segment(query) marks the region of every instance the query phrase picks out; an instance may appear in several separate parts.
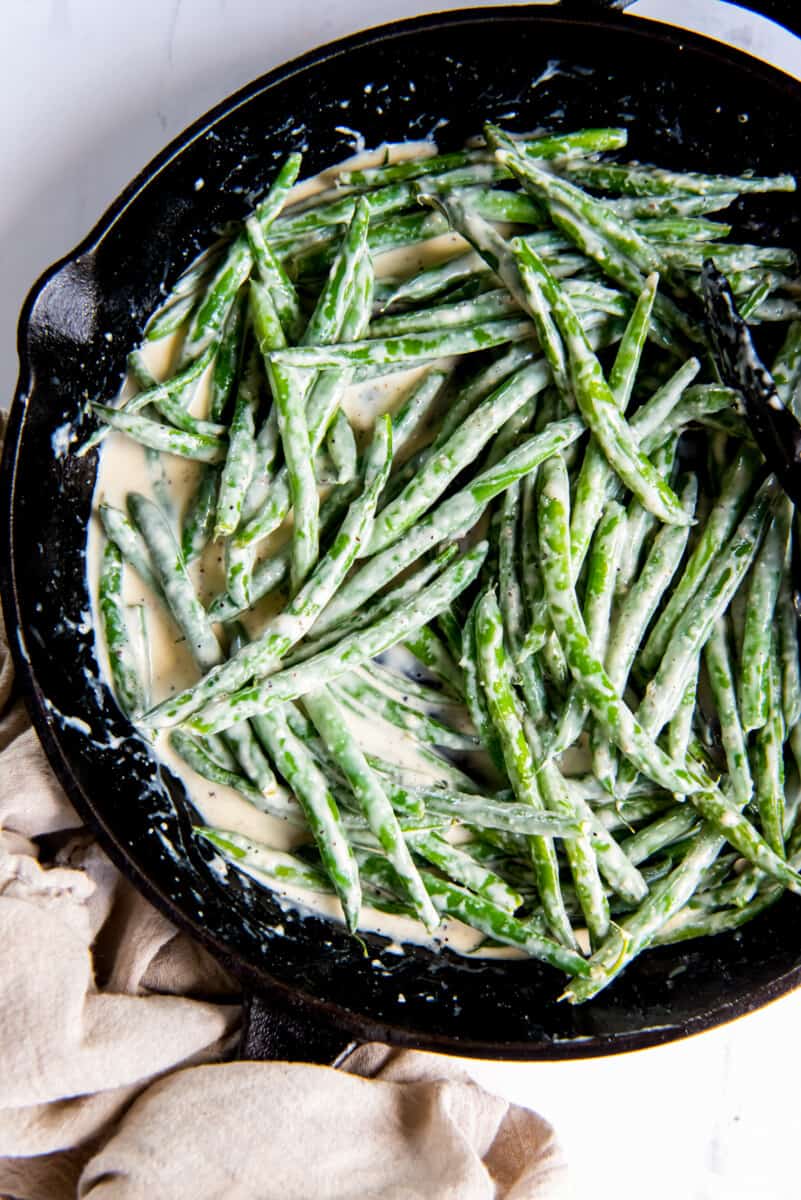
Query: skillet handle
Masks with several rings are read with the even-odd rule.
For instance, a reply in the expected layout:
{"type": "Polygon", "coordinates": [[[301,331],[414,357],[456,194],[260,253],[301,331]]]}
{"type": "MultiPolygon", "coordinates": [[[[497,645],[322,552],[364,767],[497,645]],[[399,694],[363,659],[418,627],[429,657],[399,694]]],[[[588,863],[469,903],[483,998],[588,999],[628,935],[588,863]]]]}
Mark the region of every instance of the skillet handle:
{"type": "Polygon", "coordinates": [[[357,1045],[332,1027],[321,1024],[302,1011],[292,1013],[279,1009],[257,994],[245,993],[243,1009],[243,1027],[237,1057],[242,1060],[257,1061],[280,1060],[337,1066],[357,1045]]]}

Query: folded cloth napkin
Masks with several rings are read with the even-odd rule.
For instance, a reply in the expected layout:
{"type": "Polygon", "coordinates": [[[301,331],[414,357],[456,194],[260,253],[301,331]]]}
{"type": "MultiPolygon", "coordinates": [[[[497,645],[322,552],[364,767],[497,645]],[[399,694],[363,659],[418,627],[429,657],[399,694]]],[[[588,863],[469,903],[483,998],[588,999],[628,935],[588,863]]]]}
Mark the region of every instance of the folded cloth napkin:
{"type": "Polygon", "coordinates": [[[0,1196],[5,1200],[374,1200],[563,1200],[569,1193],[565,1163],[552,1129],[542,1118],[483,1091],[448,1058],[372,1045],[360,1046],[337,1070],[303,1064],[224,1061],[235,1049],[241,1012],[236,984],[204,950],[178,931],[123,879],[80,823],[52,774],[21,704],[13,701],[13,668],[0,626],[0,1163],[0,1196]]]}

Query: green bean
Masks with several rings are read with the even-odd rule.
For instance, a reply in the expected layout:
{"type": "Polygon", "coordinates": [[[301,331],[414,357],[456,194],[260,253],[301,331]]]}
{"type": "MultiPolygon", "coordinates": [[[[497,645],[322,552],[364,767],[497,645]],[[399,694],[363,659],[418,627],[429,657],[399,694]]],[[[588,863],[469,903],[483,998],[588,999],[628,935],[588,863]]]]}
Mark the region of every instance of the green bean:
{"type": "Polygon", "coordinates": [[[258,879],[274,880],[280,884],[303,887],[315,892],[330,893],[334,890],[330,881],[324,873],[295,856],[264,845],[233,831],[199,826],[195,826],[194,832],[212,845],[240,870],[253,875],[258,879]]]}
{"type": "Polygon", "coordinates": [[[529,805],[514,803],[507,799],[495,801],[485,796],[475,796],[429,788],[420,790],[420,794],[425,803],[426,810],[468,824],[500,830],[525,836],[538,835],[566,838],[586,837],[592,830],[591,821],[578,815],[564,816],[558,813],[534,810],[529,805]]]}
{"type": "MultiPolygon", "coordinates": [[[[255,436],[256,418],[260,402],[258,370],[258,362],[255,353],[250,355],[249,361],[238,386],[234,410],[229,432],[228,452],[220,477],[214,531],[215,538],[227,537],[235,531],[239,523],[243,504],[254,471],[256,459],[256,443],[255,436]]],[[[251,297],[257,285],[253,282],[251,286],[251,297]]]]}
{"type": "Polygon", "coordinates": [[[684,906],[696,890],[704,871],[716,860],[724,841],[716,832],[711,830],[702,832],[684,858],[667,877],[656,883],[646,898],[635,912],[624,918],[589,960],[590,971],[586,979],[570,982],[563,996],[573,1004],[586,1002],[610,984],[631,961],[684,906]]]}
{"type": "MultiPolygon", "coordinates": [[[[209,705],[190,719],[187,725],[201,733],[214,732],[248,716],[266,711],[277,701],[296,698],[327,684],[406,638],[411,631],[420,627],[453,601],[476,577],[486,556],[486,542],[478,544],[446,569],[439,578],[422,591],[416,598],[366,629],[347,636],[333,647],[288,670],[282,671],[209,705]]],[[[196,704],[194,696],[189,703],[196,704]]]]}
{"type": "Polygon", "coordinates": [[[355,738],[351,734],[338,706],[327,688],[305,696],[306,709],[334,759],[347,778],[362,811],[402,882],[403,888],[417,915],[430,932],[438,926],[439,919],[412,859],[392,806],[378,777],[371,769],[355,738]]]}
{"type": "Polygon", "coordinates": [[[129,492],[128,503],[131,515],[143,537],[148,549],[155,573],[167,604],[178,626],[184,635],[201,670],[206,671],[219,664],[222,658],[222,652],[203,607],[188,576],[182,554],[171,529],[160,509],[142,494],[129,492]]]}
{"type": "Polygon", "coordinates": [[[246,231],[254,262],[254,277],[267,291],[274,306],[277,318],[288,341],[294,343],[302,336],[306,322],[296,290],[283,265],[275,255],[255,217],[251,216],[245,223],[246,231]]]}
{"type": "Polygon", "coordinates": [[[709,243],[697,243],[685,242],[676,244],[660,243],[660,255],[668,268],[683,270],[699,270],[707,258],[712,258],[721,270],[748,271],[758,266],[795,269],[799,266],[795,253],[785,248],[709,243]]]}
{"type": "Polygon", "coordinates": [[[646,341],[648,334],[659,282],[658,275],[653,274],[647,278],[643,290],[638,297],[620,344],[609,378],[609,385],[619,409],[624,414],[628,409],[637,374],[639,370],[646,341]]]}
{"type": "Polygon", "coordinates": [[[531,719],[538,724],[543,720],[547,709],[547,702],[541,670],[530,659],[521,657],[525,624],[525,603],[517,566],[520,556],[520,485],[515,483],[505,492],[500,512],[500,524],[498,573],[501,611],[505,636],[513,659],[517,664],[518,679],[531,719]]]}
{"type": "Polygon", "coordinates": [[[277,243],[294,240],[301,236],[332,226],[346,226],[351,222],[357,204],[362,203],[370,220],[413,207],[416,193],[412,184],[401,181],[360,194],[340,194],[336,199],[296,212],[288,211],[277,220],[270,233],[271,240],[277,243]]]}
{"type": "Polygon", "coordinates": [[[339,407],[326,434],[326,444],[329,455],[336,471],[337,482],[341,484],[349,481],[357,476],[358,454],[355,437],[349,421],[343,410],[339,407]]]}
{"type": "Polygon", "coordinates": [[[403,644],[428,670],[436,676],[456,695],[462,695],[464,687],[463,677],[459,666],[452,658],[448,650],[436,633],[429,625],[425,625],[406,637],[403,644]]]}
{"type": "Polygon", "coordinates": [[[395,306],[401,303],[408,304],[432,299],[441,295],[453,287],[477,276],[485,270],[483,262],[471,251],[466,254],[460,251],[451,258],[424,268],[400,283],[389,295],[384,304],[384,309],[395,306]]]}
{"type": "Polygon", "coordinates": [[[712,694],[719,718],[721,736],[731,784],[736,802],[743,808],[749,803],[753,794],[753,783],[744,733],[737,702],[736,689],[726,621],[723,616],[716,620],[703,651],[712,694]]]}
{"type": "Polygon", "coordinates": [[[698,218],[675,216],[634,221],[633,223],[635,230],[644,237],[662,243],[671,243],[683,241],[715,241],[731,235],[733,227],[729,224],[698,218]]]}
{"type": "Polygon", "coordinates": [[[555,383],[563,393],[569,393],[564,349],[548,308],[542,303],[540,294],[525,288],[513,254],[504,238],[458,194],[444,197],[421,194],[419,198],[421,202],[432,204],[447,217],[449,224],[467,240],[502,281],[506,289],[519,306],[532,317],[539,342],[555,383]]]}
{"type": "MultiPolygon", "coordinates": [[[[361,334],[368,320],[371,307],[373,276],[371,265],[363,252],[366,232],[366,213],[358,206],[353,221],[347,230],[340,255],[336,259],[303,338],[333,339],[361,334]],[[349,303],[343,307],[343,296],[349,297],[349,303]]],[[[268,355],[268,374],[285,382],[291,375],[298,383],[298,395],[294,397],[297,407],[304,402],[309,455],[316,453],[338,408],[340,395],[351,379],[350,372],[325,372],[320,375],[307,371],[298,376],[270,363],[268,355]]],[[[278,474],[262,508],[254,513],[237,535],[235,543],[241,550],[274,531],[285,518],[293,501],[287,469],[278,474]]],[[[234,597],[240,600],[247,599],[247,581],[246,577],[239,580],[240,593],[234,597]]],[[[310,481],[306,499],[313,504],[310,481]]]]}
{"type": "MultiPolygon", "coordinates": [[[[184,406],[184,397],[210,364],[213,351],[209,349],[167,381],[159,382],[148,371],[146,375],[141,374],[141,366],[137,366],[137,374],[148,381],[146,387],[121,405],[111,409],[121,417],[130,416],[152,404],[174,425],[180,424],[184,432],[215,438],[224,433],[224,428],[213,423],[201,422],[189,416],[184,406]]],[[[115,425],[106,418],[107,426],[96,430],[83,444],[76,453],[80,457],[101,443],[115,425]]],[[[112,407],[93,402],[92,409],[96,412],[112,407]]]]}
{"type": "Polygon", "coordinates": [[[452,304],[441,304],[428,309],[419,309],[377,319],[370,324],[369,333],[375,338],[401,335],[410,332],[467,325],[474,321],[483,321],[519,313],[520,307],[512,296],[503,289],[494,289],[479,296],[452,304]]]}
{"type": "Polygon", "coordinates": [[[280,773],[288,782],[302,809],[315,840],[323,864],[340,900],[347,927],[353,933],[358,926],[361,901],[361,890],[357,863],[343,827],[338,808],[323,774],[305,745],[290,729],[281,704],[263,713],[261,727],[267,740],[267,748],[280,773]]]}
{"type": "Polygon", "coordinates": [[[172,301],[168,298],[148,322],[145,331],[145,341],[150,342],[159,341],[175,333],[187,323],[197,304],[199,296],[200,288],[198,290],[172,301]]]}
{"type": "MultiPolygon", "coordinates": [[[[289,492],[294,510],[291,569],[293,591],[297,591],[313,568],[319,554],[319,499],[314,468],[313,451],[306,419],[306,398],[310,377],[289,369],[277,367],[270,359],[271,348],[281,343],[275,326],[280,326],[277,313],[267,289],[253,281],[251,285],[252,310],[257,337],[264,356],[276,409],[279,430],[286,463],[289,492]]],[[[232,592],[230,572],[228,586],[232,592]]]]}
{"type": "MultiPolygon", "coordinates": [[[[637,499],[631,499],[626,511],[626,522],[627,530],[617,578],[616,589],[618,596],[625,595],[638,573],[644,546],[654,534],[658,524],[653,515],[645,510],[637,499]]],[[[677,435],[672,435],[652,454],[651,459],[655,467],[665,479],[670,479],[676,458],[679,439],[677,435]]]]}
{"type": "Polygon", "coordinates": [[[653,937],[651,944],[655,946],[672,945],[699,937],[708,937],[737,930],[779,900],[782,894],[781,887],[773,886],[759,893],[751,901],[733,909],[716,912],[699,912],[688,905],[673,916],[669,923],[665,926],[653,937]]]}
{"type": "Polygon", "coordinates": [[[162,596],[161,587],[153,572],[149,551],[140,534],[125,513],[102,501],[98,508],[102,525],[108,539],[117,545],[124,559],[133,566],[142,581],[157,598],[162,596]]]}
{"type": "Polygon", "coordinates": [[[570,360],[572,382],[578,406],[584,419],[596,438],[610,464],[626,486],[630,488],[647,510],[666,523],[685,524],[686,517],[675,494],[638,447],[635,436],[621,414],[598,361],[569,302],[534,251],[521,242],[518,251],[521,273],[533,290],[541,290],[546,300],[552,307],[564,339],[570,360]]]}
{"type": "Polygon", "coordinates": [[[226,454],[226,444],[221,438],[204,434],[189,433],[136,414],[132,414],[93,402],[91,410],[112,428],[155,450],[196,461],[208,463],[222,462],[226,454]]]}
{"type": "Polygon", "coordinates": [[[436,832],[408,833],[406,840],[416,854],[436,867],[450,879],[512,914],[523,905],[523,897],[493,871],[477,863],[461,847],[453,846],[436,832]]]}
{"type": "Polygon", "coordinates": [[[583,430],[583,424],[577,417],[552,424],[544,433],[530,438],[493,467],[481,473],[465,488],[443,503],[432,513],[425,517],[397,543],[370,560],[344,586],[317,623],[316,632],[323,632],[359,608],[393,577],[441,541],[459,536],[471,528],[479,519],[490,500],[532,470],[557,449],[577,439],[583,430]]]}
{"type": "Polygon", "coordinates": [[[114,692],[120,707],[127,716],[137,717],[145,708],[145,692],[132,646],[125,616],[122,595],[122,569],[123,557],[116,543],[110,540],[104,546],[99,587],[99,603],[114,692]]]}
{"type": "MultiPolygon", "coordinates": [[[[577,578],[602,511],[605,495],[609,487],[611,469],[598,442],[592,439],[587,449],[576,486],[576,498],[572,516],[571,533],[571,550],[574,573],[577,578]]],[[[639,365],[656,292],[657,278],[651,277],[637,302],[620,344],[610,377],[610,388],[621,413],[626,412],[639,365]]],[[[691,373],[697,373],[698,365],[693,359],[672,378],[677,400],[691,373]]]]}
{"type": "Polygon", "coordinates": [[[483,594],[482,592],[472,606],[463,626],[462,652],[460,663],[464,680],[465,701],[474,727],[478,730],[481,742],[498,770],[503,771],[505,767],[504,755],[499,737],[491,717],[480,679],[476,642],[476,611],[483,594]]]}
{"type": "Polygon", "coordinates": [[[486,126],[487,137],[495,152],[496,159],[517,177],[525,189],[533,192],[536,199],[544,200],[550,211],[553,204],[563,207],[595,229],[618,252],[624,255],[647,275],[660,270],[661,256],[635,229],[601,201],[589,195],[568,181],[542,169],[521,155],[512,141],[496,127],[486,126]]]}
{"type": "MultiPolygon", "coordinates": [[[[407,215],[390,215],[370,228],[367,245],[371,257],[436,237],[447,231],[445,220],[438,214],[413,212],[407,215]]],[[[339,234],[321,237],[319,233],[312,233],[305,243],[289,242],[279,248],[282,254],[286,251],[285,261],[289,272],[296,278],[304,279],[318,275],[326,271],[335,259],[340,246],[339,234]]]]}
{"type": "Polygon", "coordinates": [[[768,719],[771,688],[768,681],[769,664],[773,653],[773,630],[776,606],[787,552],[791,517],[791,506],[788,499],[776,513],[767,531],[764,542],[754,563],[751,573],[739,667],[739,706],[743,727],[746,733],[762,727],[768,719]]]}
{"type": "Polygon", "coordinates": [[[770,638],[763,685],[767,700],[765,718],[758,729],[755,741],[755,758],[754,771],[757,803],[762,831],[767,842],[778,855],[785,856],[783,829],[785,806],[783,748],[785,734],[781,701],[779,664],[777,660],[776,638],[774,633],[770,638]]]}
{"type": "Polygon", "coordinates": [[[376,687],[370,681],[355,675],[346,675],[339,679],[332,689],[338,700],[368,719],[380,718],[415,737],[418,741],[458,751],[467,751],[479,749],[476,736],[457,731],[430,715],[422,714],[376,687]]]}
{"type": "Polygon", "coordinates": [[[786,731],[792,730],[801,720],[801,670],[799,654],[798,619],[793,598],[791,581],[792,543],[788,542],[777,606],[777,646],[781,671],[782,707],[786,731]]]}
{"type": "MultiPolygon", "coordinates": [[[[490,716],[498,737],[507,771],[518,801],[537,810],[544,808],[533,760],[518,713],[509,678],[509,667],[503,644],[502,621],[495,596],[488,590],[483,596],[475,613],[475,638],[480,677],[490,716]]],[[[557,859],[552,840],[534,836],[528,841],[540,898],[552,932],[565,946],[574,947],[576,943],[560,891],[557,859]]]]}
{"type": "Polygon", "coordinates": [[[257,641],[244,647],[231,659],[195,685],[166,700],[145,716],[145,724],[175,723],[213,697],[237,687],[255,675],[274,671],[287,651],[305,636],[351,566],[360,543],[364,540],[373,520],[378,497],[387,477],[391,458],[391,427],[388,418],[377,428],[366,463],[364,487],[361,494],[350,506],[335,541],[307,582],[282,613],[271,621],[257,641]]]}
{"type": "Polygon", "coordinates": [[[233,755],[246,777],[257,786],[262,794],[269,797],[278,787],[275,776],[254,731],[248,723],[246,722],[231,727],[222,735],[222,739],[233,755]]]}
{"type": "MultiPolygon", "coordinates": [[[[605,655],[612,604],[615,592],[617,574],[627,529],[624,510],[613,501],[607,508],[596,533],[589,559],[584,598],[583,616],[592,653],[602,661],[605,655]]],[[[560,717],[559,725],[547,750],[549,757],[560,754],[580,738],[590,709],[574,682],[560,717]]]]}
{"type": "Polygon", "coordinates": [[[467,165],[475,161],[475,153],[468,150],[461,150],[442,154],[433,154],[429,156],[416,156],[376,167],[369,167],[338,172],[337,184],[347,187],[379,187],[449,170],[467,165]]]}
{"type": "Polygon", "coordinates": [[[797,418],[801,413],[801,407],[796,397],[801,383],[801,321],[793,321],[789,327],[784,341],[774,361],[771,372],[779,396],[786,407],[790,407],[797,418]]]}
{"type": "Polygon", "coordinates": [[[181,548],[185,563],[189,563],[200,557],[212,536],[220,481],[220,475],[216,469],[204,466],[199,476],[197,486],[189,502],[183,518],[181,548]]]}
{"type": "Polygon", "coordinates": [[[640,656],[640,661],[643,671],[650,672],[655,669],[665,650],[676,622],[696,594],[710,568],[711,563],[735,528],[754,480],[760,459],[750,447],[742,447],[722,479],[720,493],[682,575],[654,627],[640,656]]]}
{"type": "Polygon", "coordinates": [[[295,825],[303,826],[303,814],[281,788],[265,794],[241,775],[229,769],[219,766],[204,749],[200,741],[178,730],[172,730],[169,738],[171,747],[180,758],[202,777],[216,784],[229,787],[236,791],[259,811],[295,825]]]}
{"type": "Polygon", "coordinates": [[[211,376],[210,409],[211,420],[220,421],[233,393],[242,358],[246,327],[246,298],[243,291],[233,303],[224,325],[211,376]]]}
{"type": "MultiPolygon", "coordinates": [[[[623,695],[633,663],[645,632],[659,604],[670,586],[686,547],[690,531],[689,526],[665,526],[657,534],[642,570],[623,601],[610,634],[605,660],[605,665],[610,681],[618,694],[623,695]]],[[[616,772],[609,739],[595,726],[591,736],[594,771],[606,790],[612,791],[616,772]]],[[[691,476],[687,481],[681,495],[681,501],[688,514],[694,513],[697,495],[697,479],[691,476]]]]}
{"type": "Polygon", "coordinates": [[[649,859],[671,844],[682,839],[699,826],[698,814],[684,805],[678,805],[621,843],[621,848],[631,862],[637,865],[649,859]]]}
{"type": "Polygon", "coordinates": [[[302,155],[296,151],[287,156],[275,177],[264,199],[257,205],[253,215],[264,231],[269,230],[285,206],[291,190],[297,180],[302,162],[302,155]]]}
{"type": "MultiPolygon", "coordinates": [[[[250,580],[250,604],[240,604],[224,592],[217,596],[208,609],[209,618],[218,621],[229,621],[282,584],[289,577],[290,555],[290,546],[286,545],[273,555],[264,558],[257,563],[250,580]]],[[[325,536],[344,514],[350,502],[359,491],[354,480],[345,485],[334,487],[320,508],[320,523],[321,535],[325,536]]]]}
{"type": "Polygon", "coordinates": [[[475,352],[530,336],[531,326],[528,320],[512,318],[481,322],[470,328],[457,328],[444,331],[423,331],[410,335],[365,341],[341,342],[335,345],[291,347],[274,353],[269,357],[272,363],[287,367],[326,369],[367,364],[374,366],[395,365],[399,367],[407,363],[417,363],[421,360],[475,352]]]}
{"type": "Polygon", "coordinates": [[[428,419],[435,402],[440,396],[445,385],[450,376],[450,372],[431,368],[419,378],[405,395],[402,402],[392,415],[393,433],[393,444],[396,456],[418,432],[422,424],[428,419]]]}
{"type": "MultiPolygon", "coordinates": [[[[649,736],[656,738],[664,725],[673,715],[680,701],[688,675],[719,617],[726,611],[758,551],[778,489],[776,479],[771,476],[760,488],[740,524],[722,550],[695,596],[675,625],[656,674],[649,683],[636,717],[649,736]]],[[[632,768],[625,779],[630,783],[632,768]]]]}
{"type": "Polygon", "coordinates": [[[621,217],[647,220],[674,217],[687,218],[723,210],[735,202],[738,198],[736,193],[727,193],[704,195],[695,195],[691,193],[668,194],[661,195],[605,197],[603,201],[621,217]]]}
{"type": "MultiPolygon", "coordinates": [[[[476,895],[427,871],[421,871],[421,876],[434,905],[441,912],[483,933],[497,941],[523,950],[531,957],[558,967],[571,975],[581,976],[586,970],[585,960],[573,950],[543,936],[532,921],[521,921],[482,897],[476,895]]],[[[375,855],[359,855],[362,876],[376,886],[401,893],[394,871],[388,861],[375,855]]]]}
{"type": "MultiPolygon", "coordinates": [[[[403,582],[383,595],[378,601],[366,607],[344,623],[329,629],[322,635],[305,639],[285,661],[287,666],[301,662],[336,642],[346,635],[363,628],[384,616],[415,595],[443,569],[458,553],[457,545],[450,544],[445,550],[413,573],[403,582]]],[[[458,682],[459,673],[454,664],[448,664],[447,670],[454,670],[458,682]]],[[[435,662],[429,665],[434,674],[441,674],[435,662]]]]}
{"type": "Polygon", "coordinates": [[[797,190],[795,180],[790,174],[773,177],[762,177],[754,175],[732,176],[710,175],[690,172],[680,173],[652,167],[628,164],[592,163],[576,160],[565,164],[564,169],[574,179],[583,185],[627,196],[655,196],[685,192],[701,196],[716,195],[739,195],[750,193],[797,190]]]}
{"type": "Polygon", "coordinates": [[[398,540],[439,497],[462,470],[474,460],[489,440],[521,405],[543,388],[548,380],[547,371],[539,361],[517,372],[486,399],[439,450],[435,452],[397,498],[388,505],[378,516],[369,545],[363,554],[372,556],[398,540]]]}
{"type": "Polygon", "coordinates": [[[691,796],[690,800],[707,822],[745,858],[785,887],[801,895],[801,879],[782,857],[778,855],[741,812],[736,804],[732,802],[720,791],[709,791],[691,796]]]}
{"type": "Polygon", "coordinates": [[[217,343],[232,304],[241,286],[249,276],[252,266],[252,256],[245,235],[240,235],[231,243],[204,296],[193,315],[184,341],[182,353],[185,362],[193,361],[212,345],[217,343]]]}
{"type": "Polygon", "coordinates": [[[706,784],[695,773],[674,764],[652,739],[618,694],[602,664],[592,652],[571,579],[569,540],[569,490],[564,462],[555,455],[542,466],[543,483],[539,500],[539,531],[542,567],[550,613],[572,674],[590,705],[595,717],[624,755],[648,776],[669,790],[680,794],[693,792],[706,784]]]}

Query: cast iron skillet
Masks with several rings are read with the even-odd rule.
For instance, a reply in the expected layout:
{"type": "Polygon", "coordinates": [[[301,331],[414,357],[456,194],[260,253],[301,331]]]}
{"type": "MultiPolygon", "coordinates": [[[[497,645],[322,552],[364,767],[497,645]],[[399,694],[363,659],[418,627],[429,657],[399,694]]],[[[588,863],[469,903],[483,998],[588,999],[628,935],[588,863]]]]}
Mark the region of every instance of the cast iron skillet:
{"type": "MultiPolygon", "coordinates": [[[[617,124],[631,126],[631,156],[686,168],[801,172],[801,85],[744,55],[694,36],[576,2],[553,8],[491,8],[428,16],[363,33],[311,53],[251,84],[190,128],[137,177],[79,249],[44,274],[25,304],[18,333],[21,370],[2,463],[2,600],[17,667],[44,750],[77,810],[91,824],[114,861],[155,904],[201,941],[259,997],[245,1052],[327,1060],[350,1039],[374,1039],[462,1054],[526,1059],[589,1056],[638,1048],[687,1035],[764,1004],[801,982],[798,900],[789,899],[736,935],[644,954],[613,986],[584,1008],[556,1003],[561,978],[540,964],[465,959],[412,947],[402,956],[389,951],[380,937],[367,937],[368,953],[331,922],[283,909],[266,893],[232,877],[223,887],[194,839],[182,785],[152,755],[120,713],[97,670],[83,551],[97,461],[60,454],[66,435],[85,432],[84,401],[114,394],[147,316],[171,282],[224,223],[242,216],[289,150],[302,149],[309,174],[347,155],[356,130],[369,144],[435,134],[442,147],[457,147],[488,118],[519,128],[617,124]]],[[[752,204],[761,221],[750,233],[798,245],[797,199],[779,196],[752,204]]],[[[790,2],[761,6],[793,27],[790,2]]]]}

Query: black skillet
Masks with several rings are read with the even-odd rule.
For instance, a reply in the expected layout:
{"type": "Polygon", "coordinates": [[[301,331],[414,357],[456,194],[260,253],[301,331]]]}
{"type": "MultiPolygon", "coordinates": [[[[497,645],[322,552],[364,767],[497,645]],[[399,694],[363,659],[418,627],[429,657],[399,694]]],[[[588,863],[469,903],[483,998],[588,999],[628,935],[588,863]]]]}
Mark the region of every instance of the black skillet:
{"type": "MultiPolygon", "coordinates": [[[[424,17],[363,33],[315,51],[247,86],[190,128],[134,181],[81,246],[38,281],[23,309],[19,331],[20,379],[9,423],[2,468],[2,598],[11,645],[39,737],[69,797],[117,864],[154,903],[225,962],[254,997],[245,1054],[330,1060],[351,1040],[375,1039],[468,1055],[525,1059],[576,1057],[624,1051],[682,1037],[762,1005],[801,983],[801,935],[798,901],[792,897],[737,934],[647,953],[591,1004],[577,1008],[555,1002],[562,981],[553,971],[533,963],[482,961],[412,947],[399,956],[370,936],[367,954],[335,924],[281,909],[270,895],[233,878],[223,887],[195,842],[182,786],[149,752],[120,714],[97,670],[83,552],[97,461],[58,454],[65,433],[80,426],[85,398],[114,395],[147,316],[172,281],[225,222],[241,217],[289,150],[301,148],[310,173],[347,155],[356,130],[371,144],[434,134],[443,148],[457,147],[488,118],[519,128],[622,124],[631,127],[631,156],[684,168],[801,173],[801,84],[738,52],[667,26],[611,12],[615,6],[573,2],[550,7],[476,9],[424,17]]],[[[749,203],[744,232],[798,246],[798,200],[782,195],[749,203]]],[[[801,32],[792,1],[761,4],[762,10],[801,32]]]]}

